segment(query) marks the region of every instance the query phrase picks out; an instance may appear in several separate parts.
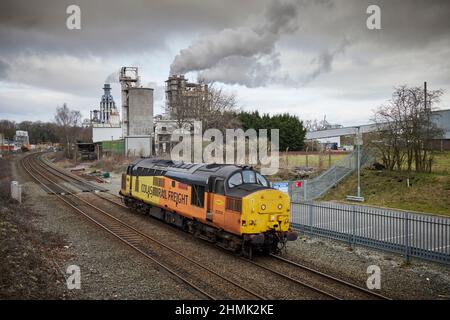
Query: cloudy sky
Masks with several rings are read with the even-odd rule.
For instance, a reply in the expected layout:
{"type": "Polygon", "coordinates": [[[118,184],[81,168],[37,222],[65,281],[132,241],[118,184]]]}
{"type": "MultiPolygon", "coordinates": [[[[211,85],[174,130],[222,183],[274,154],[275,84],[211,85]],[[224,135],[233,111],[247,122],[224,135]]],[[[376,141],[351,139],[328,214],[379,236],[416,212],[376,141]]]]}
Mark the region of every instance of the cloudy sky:
{"type": "MultiPolygon", "coordinates": [[[[292,112],[304,119],[322,119],[325,114],[329,122],[347,125],[367,123],[374,109],[389,99],[395,85],[421,86],[425,80],[431,89],[441,88],[446,91],[439,107],[450,108],[450,1],[424,1],[298,0],[152,0],[124,0],[49,1],[1,0],[0,5],[0,119],[52,121],[55,108],[65,102],[72,108],[80,110],[86,118],[90,110],[98,107],[104,81],[115,79],[114,74],[123,66],[138,66],[143,84],[155,88],[155,113],[161,112],[164,104],[164,82],[170,73],[185,73],[190,80],[214,81],[228,91],[236,94],[242,109],[273,113],[292,112]],[[68,30],[66,7],[75,3],[81,8],[81,30],[68,30]],[[381,8],[381,30],[368,30],[366,8],[373,3],[381,8]]],[[[120,108],[119,84],[113,82],[113,95],[120,108]]]]}

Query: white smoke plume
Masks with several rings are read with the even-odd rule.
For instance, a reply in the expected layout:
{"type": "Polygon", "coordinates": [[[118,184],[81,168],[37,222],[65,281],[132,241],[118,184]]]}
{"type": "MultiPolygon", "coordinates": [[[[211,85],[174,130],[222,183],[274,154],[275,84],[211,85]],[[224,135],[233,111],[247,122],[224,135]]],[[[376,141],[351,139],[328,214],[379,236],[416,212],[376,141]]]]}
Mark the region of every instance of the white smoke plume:
{"type": "Polygon", "coordinates": [[[299,30],[301,9],[307,5],[331,5],[327,0],[313,2],[309,0],[277,0],[270,1],[263,14],[253,25],[240,27],[233,29],[225,29],[217,34],[198,40],[182,51],[175,57],[170,70],[171,74],[182,74],[193,71],[197,72],[199,81],[208,82],[220,82],[228,84],[240,84],[249,87],[265,86],[271,83],[287,85],[298,87],[303,86],[317,78],[321,74],[331,71],[334,58],[339,54],[344,52],[346,47],[352,43],[346,37],[334,50],[325,50],[310,62],[317,67],[310,74],[299,76],[288,75],[287,71],[281,72],[281,66],[279,54],[276,50],[276,44],[284,34],[290,34],[299,30]]]}
{"type": "Polygon", "coordinates": [[[187,48],[182,50],[175,58],[171,66],[170,74],[182,74],[192,71],[198,71],[200,79],[207,81],[220,81],[226,83],[238,83],[251,87],[265,85],[269,79],[272,72],[279,67],[278,55],[275,51],[275,45],[282,34],[293,33],[299,29],[299,11],[306,1],[286,1],[276,0],[270,2],[265,11],[264,15],[254,25],[224,30],[215,35],[198,40],[187,48]]]}
{"type": "Polygon", "coordinates": [[[105,83],[109,83],[110,84],[115,83],[119,83],[120,71],[121,71],[120,69],[114,72],[113,72],[105,78],[105,83]]]}

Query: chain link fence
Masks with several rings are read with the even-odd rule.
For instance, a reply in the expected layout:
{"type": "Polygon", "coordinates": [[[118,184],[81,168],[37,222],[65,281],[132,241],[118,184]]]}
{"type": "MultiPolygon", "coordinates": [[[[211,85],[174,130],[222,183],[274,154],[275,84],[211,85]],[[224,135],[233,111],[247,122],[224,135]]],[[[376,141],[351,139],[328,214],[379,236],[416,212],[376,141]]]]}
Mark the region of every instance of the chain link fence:
{"type": "MultiPolygon", "coordinates": [[[[318,198],[325,194],[330,189],[338,184],[343,179],[355,171],[358,165],[358,153],[355,149],[353,152],[344,158],[339,160],[331,167],[320,175],[310,180],[300,180],[301,183],[297,185],[297,182],[291,182],[289,188],[289,193],[292,201],[297,202],[301,202],[310,201],[318,198]]],[[[360,158],[361,168],[367,165],[375,159],[365,150],[361,147],[360,158]]]]}

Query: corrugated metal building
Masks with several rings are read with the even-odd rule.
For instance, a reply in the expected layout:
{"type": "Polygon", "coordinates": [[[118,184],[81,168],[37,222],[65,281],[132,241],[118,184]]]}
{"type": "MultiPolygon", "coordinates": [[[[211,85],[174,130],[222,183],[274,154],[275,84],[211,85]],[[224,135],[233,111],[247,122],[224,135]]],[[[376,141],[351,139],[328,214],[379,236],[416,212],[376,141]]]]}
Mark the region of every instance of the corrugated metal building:
{"type": "Polygon", "coordinates": [[[433,149],[442,151],[446,150],[450,150],[450,109],[446,109],[444,110],[438,110],[432,112],[432,120],[436,123],[437,127],[443,130],[443,137],[433,140],[433,149]]]}

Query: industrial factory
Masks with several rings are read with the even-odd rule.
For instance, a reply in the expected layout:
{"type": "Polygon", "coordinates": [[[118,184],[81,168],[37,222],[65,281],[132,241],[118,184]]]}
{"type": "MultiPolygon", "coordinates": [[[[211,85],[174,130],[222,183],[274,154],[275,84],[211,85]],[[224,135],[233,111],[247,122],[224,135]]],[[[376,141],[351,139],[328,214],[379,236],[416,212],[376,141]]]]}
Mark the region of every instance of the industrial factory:
{"type": "Polygon", "coordinates": [[[171,75],[166,82],[166,100],[165,113],[154,117],[153,88],[146,88],[141,85],[139,74],[137,67],[121,67],[119,78],[121,89],[122,113],[121,117],[111,92],[111,84],[105,83],[103,87],[103,94],[100,100],[99,107],[90,112],[89,124],[92,129],[92,139],[94,144],[98,146],[95,152],[112,153],[119,153],[131,156],[140,156],[144,157],[169,153],[172,147],[170,137],[174,130],[180,127],[187,134],[192,131],[193,121],[198,117],[198,113],[210,103],[210,96],[208,85],[189,82],[184,75],[171,75]]]}

